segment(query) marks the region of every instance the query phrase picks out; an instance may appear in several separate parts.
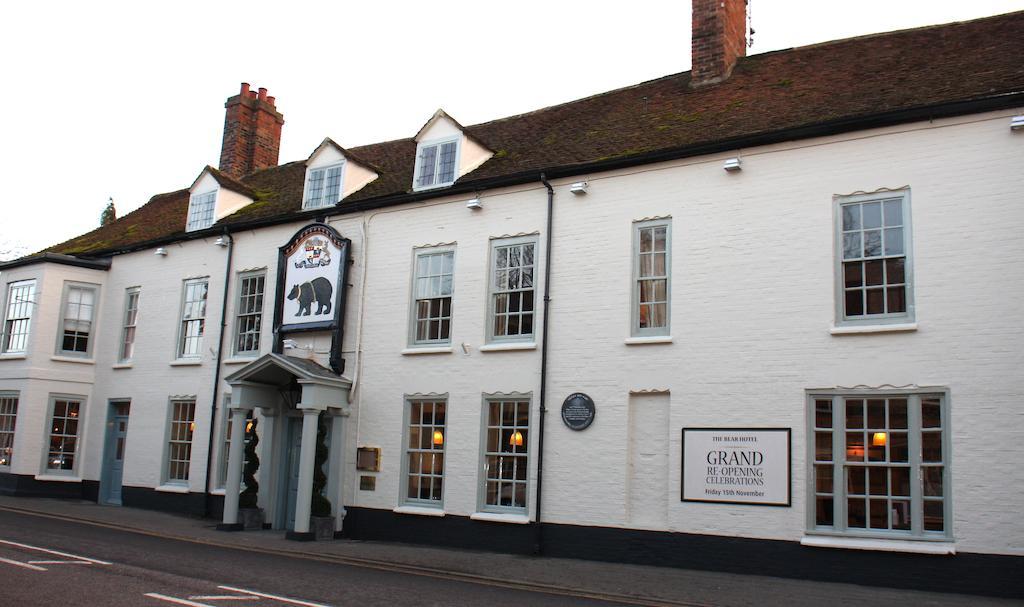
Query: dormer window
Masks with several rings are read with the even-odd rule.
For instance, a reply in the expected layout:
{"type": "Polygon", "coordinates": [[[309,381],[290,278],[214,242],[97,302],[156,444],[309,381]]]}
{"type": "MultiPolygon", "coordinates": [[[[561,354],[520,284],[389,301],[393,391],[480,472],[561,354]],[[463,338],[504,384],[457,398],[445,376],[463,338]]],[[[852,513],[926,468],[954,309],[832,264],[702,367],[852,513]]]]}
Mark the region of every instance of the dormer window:
{"type": "Polygon", "coordinates": [[[458,139],[421,143],[418,147],[416,170],[414,181],[416,190],[425,189],[450,185],[455,181],[457,174],[459,143],[458,139]]]}
{"type": "Polygon", "coordinates": [[[214,224],[214,215],[217,191],[215,190],[205,193],[192,195],[190,199],[186,231],[193,231],[207,228],[214,224]]]}
{"type": "Polygon", "coordinates": [[[308,209],[326,207],[334,205],[340,200],[343,178],[344,163],[332,166],[307,170],[306,195],[304,201],[303,208],[308,209]]]}

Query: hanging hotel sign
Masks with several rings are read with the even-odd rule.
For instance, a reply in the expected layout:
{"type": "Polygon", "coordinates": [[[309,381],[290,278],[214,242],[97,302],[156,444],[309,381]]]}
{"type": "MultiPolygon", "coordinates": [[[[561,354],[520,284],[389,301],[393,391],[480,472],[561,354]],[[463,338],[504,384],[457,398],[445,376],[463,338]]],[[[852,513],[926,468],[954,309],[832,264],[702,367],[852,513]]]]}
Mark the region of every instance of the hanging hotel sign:
{"type": "Polygon", "coordinates": [[[594,419],[596,412],[595,405],[593,399],[584,393],[573,393],[566,398],[561,407],[561,415],[564,424],[571,429],[579,431],[585,429],[591,425],[594,419]]]}
{"type": "MultiPolygon", "coordinates": [[[[320,330],[334,330],[333,341],[340,346],[340,333],[343,323],[350,242],[331,227],[322,223],[313,223],[299,230],[279,251],[277,286],[275,308],[275,329],[279,342],[282,335],[290,332],[320,330]]],[[[340,357],[335,357],[332,346],[332,366],[339,374],[342,363],[340,357]]]]}
{"type": "Polygon", "coordinates": [[[682,460],[681,497],[682,501],[781,506],[791,506],[791,430],[787,428],[682,428],[682,460]]]}

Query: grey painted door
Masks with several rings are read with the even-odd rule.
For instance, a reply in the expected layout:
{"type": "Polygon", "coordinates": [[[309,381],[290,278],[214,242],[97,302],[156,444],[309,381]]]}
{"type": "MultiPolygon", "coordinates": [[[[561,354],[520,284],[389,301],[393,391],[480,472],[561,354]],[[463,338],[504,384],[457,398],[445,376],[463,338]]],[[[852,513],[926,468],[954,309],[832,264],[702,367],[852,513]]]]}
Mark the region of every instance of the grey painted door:
{"type": "Polygon", "coordinates": [[[288,434],[286,470],[286,493],[285,497],[286,503],[286,530],[294,530],[296,501],[299,481],[302,425],[302,418],[289,418],[288,423],[288,434]]]}
{"type": "Polygon", "coordinates": [[[122,501],[122,483],[124,458],[130,406],[130,402],[111,402],[105,453],[105,459],[101,479],[101,483],[105,489],[104,494],[104,502],[108,504],[115,504],[120,505],[122,501]]]}

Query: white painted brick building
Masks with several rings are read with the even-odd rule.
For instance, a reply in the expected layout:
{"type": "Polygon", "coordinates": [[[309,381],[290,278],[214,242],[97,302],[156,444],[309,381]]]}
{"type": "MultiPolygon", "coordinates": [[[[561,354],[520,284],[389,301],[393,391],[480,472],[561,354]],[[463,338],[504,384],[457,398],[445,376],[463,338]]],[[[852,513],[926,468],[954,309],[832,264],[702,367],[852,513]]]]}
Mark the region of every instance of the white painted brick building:
{"type": "MultiPolygon", "coordinates": [[[[298,424],[325,410],[331,435],[325,488],[338,536],[438,542],[459,546],[725,569],[746,553],[747,570],[783,576],[796,563],[823,579],[975,590],[1020,565],[1024,536],[1020,513],[1024,427],[1018,378],[1024,357],[1020,282],[1024,133],[1010,125],[1024,110],[1021,71],[995,60],[1021,48],[1019,14],[887,35],[912,79],[905,100],[882,92],[865,107],[835,99],[823,110],[812,90],[776,103],[770,91],[803,87],[819,56],[859,58],[871,51],[861,39],[732,60],[716,82],[691,82],[688,73],[531,114],[466,128],[439,111],[415,138],[347,151],[328,139],[306,163],[267,166],[248,176],[206,169],[191,188],[159,197],[114,224],[38,255],[3,264],[5,326],[0,377],[0,492],[78,497],[223,517],[225,529],[240,526],[233,491],[241,480],[241,429],[228,467],[227,419],[255,410],[260,436],[259,499],[267,524],[306,540],[316,423],[298,424]],[[683,429],[789,429],[789,461],[785,505],[698,502],[681,493],[684,471],[703,468],[683,458],[683,429]],[[348,242],[352,261],[334,288],[340,323],[299,332],[275,330],[296,320],[289,305],[292,235],[320,221],[348,242]],[[525,315],[496,324],[498,256],[505,245],[531,251],[533,284],[517,283],[525,315]],[[650,225],[666,234],[667,304],[640,309],[641,229],[650,225]],[[581,131],[640,129],[607,149],[588,141],[566,152],[555,124],[576,116],[581,131]],[[246,277],[263,276],[256,347],[239,353],[246,277]],[[564,398],[579,391],[596,403],[592,426],[576,432],[558,417],[564,398]],[[187,285],[205,283],[201,341],[188,342],[187,285]],[[492,402],[525,403],[520,423],[489,436],[492,402]],[[931,84],[957,61],[991,69],[947,91],[931,84]],[[83,293],[94,297],[86,328],[71,322],[68,303],[83,293]],[[912,70],[932,36],[948,41],[934,67],[912,70]],[[208,225],[185,231],[209,191],[215,192],[208,225]],[[410,429],[410,416],[425,403],[445,416],[410,429]],[[617,108],[642,98],[662,105],[655,117],[617,108]],[[869,254],[875,209],[887,229],[876,256],[869,254]],[[769,90],[759,108],[740,110],[754,82],[769,90]],[[849,552],[826,547],[877,550],[874,561],[846,561],[849,552]],[[410,433],[423,431],[425,453],[444,455],[425,465],[410,433]],[[292,400],[272,378],[291,378],[303,386],[292,400]],[[958,55],[956,38],[990,43],[958,55]],[[807,70],[786,81],[788,53],[807,70]],[[28,315],[15,305],[28,284],[32,289],[28,315]],[[762,112],[776,112],[777,130],[763,130],[762,112]],[[179,401],[195,405],[191,418],[175,418],[179,401]],[[637,148],[667,132],[681,140],[637,148]],[[137,316],[129,320],[128,300],[137,289],[137,316]],[[875,279],[891,286],[872,301],[875,279]],[[125,356],[126,326],[132,327],[132,352],[125,356]],[[916,553],[957,554],[935,562],[916,553]],[[721,125],[690,136],[712,117],[721,125]],[[440,266],[419,265],[432,253],[440,266]]],[[[275,101],[244,87],[229,102],[270,125],[275,101]]],[[[719,9],[695,3],[695,19],[732,19],[740,1],[719,9]]],[[[837,84],[823,75],[818,93],[837,84]]]]}

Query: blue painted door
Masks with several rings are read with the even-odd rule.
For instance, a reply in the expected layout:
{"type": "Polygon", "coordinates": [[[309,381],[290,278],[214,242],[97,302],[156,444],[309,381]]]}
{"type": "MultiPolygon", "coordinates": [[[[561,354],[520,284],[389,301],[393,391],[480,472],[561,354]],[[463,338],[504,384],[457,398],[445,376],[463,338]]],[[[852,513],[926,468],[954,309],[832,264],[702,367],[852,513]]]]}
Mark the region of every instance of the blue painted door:
{"type": "Polygon", "coordinates": [[[101,480],[104,490],[104,503],[120,505],[122,501],[122,484],[124,459],[130,406],[130,402],[117,402],[111,404],[105,450],[105,458],[101,480]]]}

